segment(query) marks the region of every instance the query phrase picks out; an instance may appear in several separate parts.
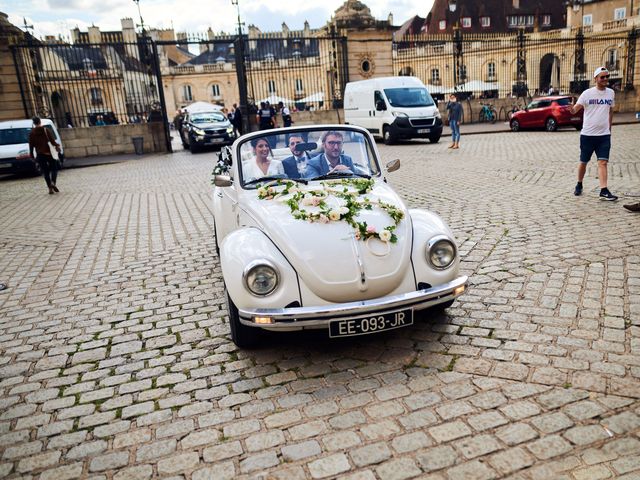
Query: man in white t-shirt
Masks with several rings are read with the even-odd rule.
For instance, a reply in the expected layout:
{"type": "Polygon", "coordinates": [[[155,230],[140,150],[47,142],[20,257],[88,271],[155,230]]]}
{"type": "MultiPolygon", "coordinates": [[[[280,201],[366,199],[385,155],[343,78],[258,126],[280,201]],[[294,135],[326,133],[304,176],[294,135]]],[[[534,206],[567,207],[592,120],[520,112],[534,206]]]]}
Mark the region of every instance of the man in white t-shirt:
{"type": "Polygon", "coordinates": [[[580,163],[578,169],[578,181],[573,194],[577,196],[582,195],[583,187],[582,183],[586,172],[586,167],[594,152],[597,156],[600,191],[599,198],[606,201],[614,201],[619,199],[607,189],[607,169],[611,145],[611,128],[613,116],[613,109],[615,98],[614,91],[607,87],[609,79],[609,71],[603,67],[598,67],[594,72],[596,86],[586,90],[581,94],[576,104],[571,106],[571,111],[574,115],[584,108],[583,126],[580,137],[580,163]]]}

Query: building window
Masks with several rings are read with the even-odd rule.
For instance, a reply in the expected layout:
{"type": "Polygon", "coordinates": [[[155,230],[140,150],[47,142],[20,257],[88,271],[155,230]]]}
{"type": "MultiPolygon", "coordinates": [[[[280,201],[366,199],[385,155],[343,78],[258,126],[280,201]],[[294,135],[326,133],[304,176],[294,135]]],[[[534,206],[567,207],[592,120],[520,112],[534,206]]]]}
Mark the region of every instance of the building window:
{"type": "Polygon", "coordinates": [[[530,27],[534,25],[534,15],[513,15],[507,17],[508,23],[509,28],[521,27],[530,27]]]}
{"type": "Polygon", "coordinates": [[[183,100],[186,101],[192,101],[193,99],[191,86],[189,85],[183,85],[182,90],[183,96],[183,100]]]}
{"type": "Polygon", "coordinates": [[[274,94],[277,92],[276,87],[275,81],[271,80],[268,80],[267,85],[267,90],[269,94],[274,94]]]}
{"type": "Polygon", "coordinates": [[[488,80],[491,81],[496,79],[496,66],[494,62],[489,62],[487,65],[487,70],[488,80]]]}
{"type": "Polygon", "coordinates": [[[221,96],[220,93],[220,86],[217,84],[213,84],[211,88],[212,88],[212,96],[215,98],[217,98],[221,96]]]}
{"type": "Polygon", "coordinates": [[[462,17],[461,19],[461,23],[463,28],[471,28],[471,18],[469,17],[462,17]]]}
{"type": "Polygon", "coordinates": [[[483,28],[487,28],[491,26],[490,17],[486,16],[480,17],[481,25],[483,28]]]}
{"type": "Polygon", "coordinates": [[[295,81],[295,87],[296,93],[303,93],[304,91],[303,83],[302,79],[298,78],[295,81]]]}
{"type": "Polygon", "coordinates": [[[439,23],[439,30],[446,30],[447,24],[446,20],[440,20],[439,23]]]}
{"type": "Polygon", "coordinates": [[[593,22],[592,19],[592,14],[588,14],[583,16],[583,26],[592,26],[593,22]]]}
{"type": "Polygon", "coordinates": [[[626,16],[626,7],[621,7],[623,8],[616,8],[614,11],[614,20],[621,20],[625,18],[626,16]]]}
{"type": "Polygon", "coordinates": [[[466,65],[460,65],[459,70],[459,76],[458,80],[462,82],[465,82],[467,78],[467,69],[466,65]]]}
{"type": "Polygon", "coordinates": [[[608,70],[613,71],[619,70],[619,64],[618,60],[617,49],[614,48],[607,51],[607,56],[606,58],[607,60],[605,65],[608,70]]]}
{"type": "Polygon", "coordinates": [[[432,69],[431,70],[431,84],[434,85],[439,85],[440,83],[440,77],[439,70],[438,68],[434,68],[432,69]]]}
{"type": "Polygon", "coordinates": [[[91,88],[90,91],[91,103],[94,105],[100,105],[103,103],[102,92],[100,88],[91,88]]]}
{"type": "Polygon", "coordinates": [[[542,25],[545,26],[550,26],[551,24],[551,15],[543,15],[542,18],[542,25]]]}

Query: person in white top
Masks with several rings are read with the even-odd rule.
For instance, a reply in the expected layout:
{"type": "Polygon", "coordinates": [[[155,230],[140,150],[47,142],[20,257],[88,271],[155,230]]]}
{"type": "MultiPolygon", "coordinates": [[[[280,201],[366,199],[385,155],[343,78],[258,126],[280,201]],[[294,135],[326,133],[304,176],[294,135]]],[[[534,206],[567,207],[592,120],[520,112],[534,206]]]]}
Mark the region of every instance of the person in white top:
{"type": "Polygon", "coordinates": [[[619,199],[608,190],[607,183],[608,178],[607,169],[611,145],[611,128],[613,117],[613,108],[615,101],[614,91],[607,87],[609,79],[609,71],[604,67],[598,67],[594,72],[596,86],[586,90],[581,94],[576,104],[571,106],[571,111],[574,115],[584,108],[583,126],[580,137],[580,161],[578,169],[578,181],[573,194],[577,196],[582,195],[583,187],[583,181],[588,163],[595,151],[598,162],[598,174],[600,189],[599,199],[607,201],[614,201],[619,199]]]}
{"type": "Polygon", "coordinates": [[[245,183],[264,177],[280,175],[285,176],[284,169],[280,161],[273,159],[271,148],[267,139],[260,137],[251,140],[251,144],[254,150],[255,158],[243,164],[243,175],[245,183]]]}

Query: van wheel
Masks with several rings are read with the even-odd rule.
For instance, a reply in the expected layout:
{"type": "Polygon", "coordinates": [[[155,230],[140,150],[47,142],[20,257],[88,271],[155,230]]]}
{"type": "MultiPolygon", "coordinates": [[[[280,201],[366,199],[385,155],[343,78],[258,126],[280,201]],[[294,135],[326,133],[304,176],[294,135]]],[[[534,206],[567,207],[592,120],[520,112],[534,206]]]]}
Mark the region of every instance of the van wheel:
{"type": "Polygon", "coordinates": [[[232,341],[240,348],[247,349],[255,348],[259,343],[261,332],[259,328],[246,326],[241,324],[237,307],[235,306],[227,291],[227,301],[232,341]]]}
{"type": "Polygon", "coordinates": [[[395,139],[391,133],[390,127],[386,126],[384,127],[383,128],[383,141],[386,145],[390,145],[394,143],[395,139]]]}
{"type": "Polygon", "coordinates": [[[440,138],[439,134],[438,136],[430,136],[429,139],[430,143],[438,143],[440,139],[440,138]]]}

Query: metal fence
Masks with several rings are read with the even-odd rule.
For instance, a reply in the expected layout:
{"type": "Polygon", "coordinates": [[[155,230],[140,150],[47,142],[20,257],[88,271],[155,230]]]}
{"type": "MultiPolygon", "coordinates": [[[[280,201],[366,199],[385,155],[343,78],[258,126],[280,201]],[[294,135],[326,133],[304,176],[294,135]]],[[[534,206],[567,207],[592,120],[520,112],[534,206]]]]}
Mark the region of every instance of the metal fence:
{"type": "Polygon", "coordinates": [[[148,38],[142,38],[136,43],[66,44],[46,44],[36,43],[12,46],[26,116],[38,115],[54,119],[59,127],[83,127],[101,125],[163,121],[161,84],[156,45],[148,38]]]}
{"type": "Polygon", "coordinates": [[[272,104],[283,103],[300,110],[325,110],[342,106],[342,96],[347,79],[347,62],[346,37],[275,36],[264,34],[256,38],[244,38],[244,51],[249,103],[258,105],[263,101],[268,101],[272,104]]]}
{"type": "Polygon", "coordinates": [[[497,34],[464,34],[462,30],[456,30],[452,36],[434,35],[406,36],[393,42],[393,68],[397,75],[416,75],[427,85],[434,96],[440,98],[449,93],[456,92],[461,98],[486,98],[534,96],[552,92],[565,94],[578,93],[589,87],[593,70],[599,66],[606,66],[611,72],[610,87],[619,90],[633,88],[637,31],[633,30],[627,34],[596,34],[585,36],[581,29],[540,33],[515,32],[511,35],[497,34]]]}

